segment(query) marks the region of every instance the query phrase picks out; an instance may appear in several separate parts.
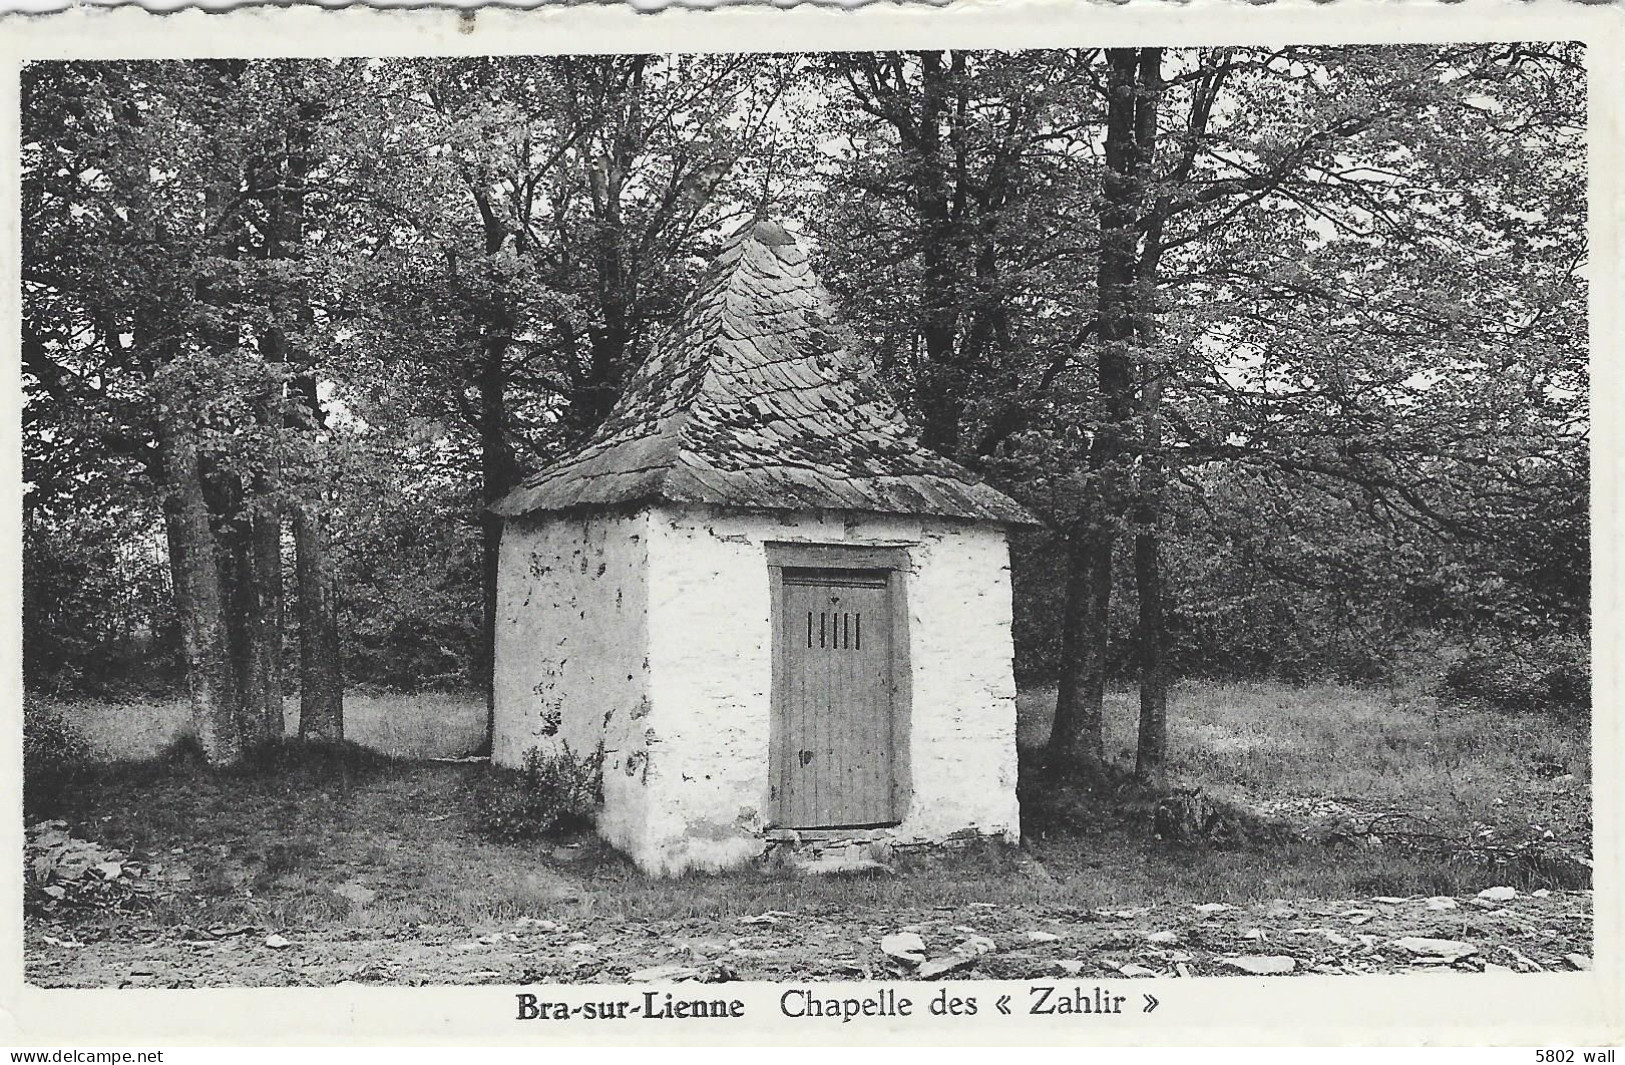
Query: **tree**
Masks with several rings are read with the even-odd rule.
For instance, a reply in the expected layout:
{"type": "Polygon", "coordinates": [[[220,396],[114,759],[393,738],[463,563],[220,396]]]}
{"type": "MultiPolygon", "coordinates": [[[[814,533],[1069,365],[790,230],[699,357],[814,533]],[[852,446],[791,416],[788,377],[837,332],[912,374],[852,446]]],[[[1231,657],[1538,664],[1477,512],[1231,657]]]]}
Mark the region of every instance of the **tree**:
{"type": "MultiPolygon", "coordinates": [[[[533,465],[556,458],[593,429],[725,230],[768,207],[808,222],[823,276],[930,445],[982,471],[1050,519],[1051,529],[1013,538],[1022,676],[1062,681],[1049,761],[1058,771],[1099,765],[1105,684],[1137,672],[1142,699],[1138,773],[1158,782],[1169,678],[1190,669],[1376,677],[1410,631],[1583,632],[1588,614],[1582,82],[1574,45],[1499,45],[878,53],[834,56],[576,57],[431,61],[36,64],[25,70],[23,360],[28,582],[31,634],[30,677],[92,677],[91,652],[57,636],[79,622],[111,635],[150,615],[92,609],[113,537],[166,543],[172,620],[153,619],[187,661],[199,733],[217,760],[280,731],[281,571],[292,560],[306,732],[342,734],[342,666],[367,679],[434,684],[487,671],[497,526],[483,508],[533,465]],[[53,614],[40,593],[56,575],[76,583],[53,614]]],[[[154,599],[151,573],[131,562],[129,603],[154,599]]]]}
{"type": "MultiPolygon", "coordinates": [[[[1462,509],[1486,502],[1464,467],[1419,445],[1444,430],[1502,471],[1557,470],[1574,440],[1571,397],[1584,395],[1573,369],[1574,265],[1561,260],[1584,242],[1573,230],[1544,242],[1534,235],[1577,204],[1572,159],[1574,58],[1562,49],[1500,46],[1423,49],[1130,49],[1023,57],[945,54],[839,57],[830,64],[846,93],[832,131],[846,139],[820,230],[831,281],[879,348],[879,361],[913,398],[927,441],[962,458],[1001,452],[990,466],[1066,530],[1068,555],[1060,653],[1061,692],[1049,760],[1057,768],[1098,765],[1103,684],[1115,658],[1109,650],[1114,542],[1131,533],[1142,696],[1141,776],[1159,779],[1168,677],[1169,582],[1161,560],[1170,497],[1222,482],[1196,476],[1205,465],[1246,462],[1272,470],[1269,493],[1358,491],[1410,536],[1483,528],[1462,509]],[[1556,342],[1530,364],[1554,367],[1548,382],[1508,391],[1483,374],[1485,353],[1514,334],[1509,320],[1485,313],[1499,300],[1523,305],[1517,322],[1556,342]],[[1465,432],[1463,394],[1511,419],[1539,394],[1554,406],[1540,457],[1483,454],[1489,424],[1465,432]],[[1025,61],[1063,75],[1067,91],[1031,94],[1008,108],[989,71],[1025,61]],[[1000,143],[1017,146],[1020,208],[977,212],[1000,143]],[[1517,136],[1539,139],[1541,161],[1507,168],[1517,136]],[[1549,200],[1555,211],[1520,220],[1511,206],[1527,194],[1549,200]],[[1094,300],[1080,302],[1078,261],[1095,264],[1094,300]],[[998,345],[976,347],[977,320],[997,322],[998,345]],[[1012,128],[1037,134],[1003,141],[991,130],[1019,111],[1012,128]],[[1446,359],[1459,380],[1438,368],[1439,343],[1473,355],[1446,359]],[[1540,278],[1506,276],[1513,262],[1540,263],[1540,278]],[[963,446],[965,426],[975,424],[991,448],[963,446]],[[1072,316],[1056,314],[1054,294],[1071,291],[1072,316]],[[1099,210],[1099,227],[1077,224],[1081,208],[1099,210]],[[1041,221],[1030,243],[1013,218],[1041,221]],[[1370,349],[1351,361],[1353,335],[1370,349]],[[1313,408],[1316,424],[1294,427],[1313,408]]],[[[1029,89],[1045,83],[1028,68],[1011,82],[1029,89]]]]}
{"type": "MultiPolygon", "coordinates": [[[[1135,408],[1136,344],[1149,331],[1146,298],[1155,288],[1155,261],[1140,254],[1141,221],[1154,160],[1161,49],[1110,49],[1106,55],[1106,121],[1100,203],[1100,236],[1095,281],[1098,389],[1105,418],[1095,427],[1087,453],[1086,491],[1080,513],[1067,529],[1068,567],[1063,632],[1063,668],[1047,756],[1050,765],[1097,774],[1103,761],[1102,724],[1113,550],[1128,488],[1123,482],[1135,408]]],[[[1136,567],[1143,579],[1155,583],[1155,541],[1148,536],[1136,546],[1136,567]]],[[[1160,644],[1160,627],[1142,626],[1142,656],[1158,664],[1161,656],[1145,653],[1160,644]]],[[[1155,684],[1141,693],[1145,700],[1166,700],[1159,671],[1142,676],[1155,684]]],[[[1146,746],[1160,740],[1154,721],[1142,720],[1142,740],[1146,746]]],[[[1141,502],[1142,520],[1155,520],[1149,499],[1141,502]]],[[[1141,602],[1160,605],[1159,588],[1141,602]]]]}
{"type": "Polygon", "coordinates": [[[137,457],[162,503],[183,653],[199,740],[211,761],[234,762],[247,747],[282,735],[280,518],[287,422],[282,394],[292,317],[308,320],[295,261],[302,255],[297,185],[298,149],[290,154],[278,67],[224,61],[197,63],[40,64],[26,86],[37,106],[25,163],[30,240],[25,252],[31,387],[42,412],[60,421],[65,400],[78,399],[114,429],[74,437],[86,468],[102,462],[108,446],[137,457]]]}
{"type": "Polygon", "coordinates": [[[824,138],[838,143],[828,189],[819,189],[808,208],[820,243],[822,272],[879,365],[902,394],[927,446],[972,465],[995,464],[1006,477],[1019,477],[1019,464],[1005,462],[1000,448],[1048,402],[1057,380],[1076,358],[1079,339],[1093,327],[1074,299],[1074,283],[1094,243],[1094,227],[1073,164],[1096,118],[1088,109],[1066,109],[1058,102],[1076,98],[1092,54],[955,52],[857,54],[829,57],[823,70],[840,106],[822,116],[824,138]]]}
{"type": "MultiPolygon", "coordinates": [[[[317,286],[321,279],[313,251],[312,210],[321,210],[330,225],[336,213],[335,194],[320,187],[333,169],[330,147],[324,160],[321,138],[330,116],[323,95],[354,80],[346,69],[325,71],[306,63],[280,61],[263,67],[267,89],[266,117],[276,131],[266,163],[269,178],[264,193],[264,257],[270,270],[268,318],[261,333],[260,350],[268,365],[290,371],[292,392],[280,377],[261,397],[259,412],[262,424],[282,429],[300,458],[299,483],[290,486],[299,627],[300,737],[336,741],[344,739],[343,682],[336,571],[330,552],[331,432],[319,392],[323,368],[318,357],[317,286]]],[[[275,492],[265,492],[266,510],[255,530],[255,561],[281,583],[281,538],[280,503],[275,492]]],[[[258,605],[257,616],[265,626],[280,625],[280,594],[258,605]]],[[[266,464],[271,477],[282,473],[274,462],[266,464]]],[[[325,326],[332,329],[332,316],[324,306],[325,326]]]]}
{"type": "MultiPolygon", "coordinates": [[[[790,62],[749,55],[712,57],[619,56],[392,64],[375,72],[379,106],[352,116],[354,181],[361,196],[354,239],[370,256],[347,282],[359,307],[354,320],[391,376],[420,397],[398,411],[434,420],[467,441],[483,505],[495,502],[518,482],[526,456],[545,463],[585,436],[606,415],[657,324],[672,317],[706,251],[730,220],[742,216],[761,175],[752,157],[773,135],[767,122],[790,78],[790,62]]],[[[483,634],[478,672],[489,681],[500,520],[481,511],[483,634]]]]}
{"type": "MultiPolygon", "coordinates": [[[[1216,262],[1259,256],[1272,259],[1271,281],[1286,274],[1290,303],[1271,282],[1237,289],[1251,309],[1247,347],[1262,359],[1250,414],[1269,413],[1237,444],[1237,419],[1219,418],[1230,444],[1186,438],[1185,457],[1238,450],[1254,461],[1351,485],[1391,521],[1470,541],[1483,535],[1458,503],[1483,508],[1487,483],[1482,465],[1467,482],[1445,473],[1464,452],[1482,460],[1495,431],[1457,406],[1454,392],[1466,387],[1481,407],[1521,421],[1530,409],[1525,391],[1513,415],[1475,364],[1506,341],[1506,304],[1469,307],[1471,289],[1538,304],[1520,325],[1559,324],[1576,308],[1572,255],[1584,240],[1577,232],[1537,253],[1518,240],[1513,202],[1571,205],[1577,193],[1552,117],[1575,110],[1548,111],[1544,102],[1574,60],[1562,50],[1495,47],[1385,50],[1290,49],[1271,53],[1232,51],[1199,55],[1174,80],[1188,87],[1175,153],[1139,217],[1143,308],[1161,320],[1155,269],[1170,252],[1189,283],[1216,262]],[[1514,137],[1549,137],[1553,163],[1510,174],[1498,165],[1514,137]],[[1302,101],[1295,130],[1247,128],[1259,104],[1281,98],[1283,84],[1302,101]],[[1545,266],[1541,282],[1497,278],[1514,249],[1521,261],[1545,266]],[[1452,210],[1481,198],[1499,205],[1496,228],[1487,230],[1481,210],[1452,210]],[[1292,427],[1297,415],[1314,409],[1316,424],[1307,437],[1292,427]],[[1366,350],[1356,356],[1346,342],[1355,335],[1366,350]]],[[[1151,372],[1141,384],[1141,475],[1153,488],[1161,482],[1161,390],[1199,383],[1189,363],[1178,377],[1151,372]]],[[[1159,649],[1149,634],[1159,631],[1153,493],[1139,493],[1142,671],[1159,649]]],[[[1142,674],[1141,772],[1155,778],[1160,757],[1155,677],[1142,674]]],[[[1584,390],[1565,369],[1561,384],[1535,386],[1558,406],[1584,390]]],[[[1224,371],[1217,374],[1232,397],[1241,391],[1224,371]]],[[[1220,317],[1206,300],[1207,330],[1220,317]]],[[[1142,358],[1169,361],[1145,344],[1142,358]]],[[[1565,337],[1555,350],[1571,354],[1576,347],[1565,337]]],[[[1146,79],[1146,97],[1154,99],[1157,80],[1146,79]]],[[[1528,452],[1509,468],[1527,469],[1528,452]]],[[[1531,365],[1551,366],[1549,353],[1531,365]]]]}
{"type": "Polygon", "coordinates": [[[25,85],[32,117],[25,133],[25,360],[41,408],[48,410],[73,396],[114,417],[97,437],[77,436],[91,465],[104,447],[135,456],[160,493],[196,732],[210,759],[231,762],[240,754],[239,681],[229,657],[225,596],[213,524],[205,493],[206,461],[219,440],[209,420],[229,413],[211,404],[211,380],[225,367],[204,347],[211,318],[199,293],[203,265],[219,251],[220,218],[207,216],[207,202],[186,194],[211,183],[190,161],[202,157],[198,131],[171,99],[207,100],[214,85],[209,68],[174,69],[141,64],[31,66],[25,85]]]}

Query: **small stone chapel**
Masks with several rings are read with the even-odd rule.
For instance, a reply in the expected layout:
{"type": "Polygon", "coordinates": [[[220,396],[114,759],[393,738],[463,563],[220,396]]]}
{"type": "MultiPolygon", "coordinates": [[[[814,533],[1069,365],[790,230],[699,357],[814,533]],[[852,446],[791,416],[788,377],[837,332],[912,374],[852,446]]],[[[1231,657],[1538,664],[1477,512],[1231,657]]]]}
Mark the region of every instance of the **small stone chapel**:
{"type": "Polygon", "coordinates": [[[599,833],[647,872],[660,875],[741,865],[779,841],[864,840],[868,846],[1018,834],[1008,526],[1033,522],[1030,512],[959,466],[918,446],[891,400],[846,340],[805,253],[781,226],[758,220],[732,237],[607,419],[578,453],[531,476],[493,508],[503,517],[495,646],[494,763],[518,767],[529,750],[567,743],[577,756],[603,752],[599,833]]]}

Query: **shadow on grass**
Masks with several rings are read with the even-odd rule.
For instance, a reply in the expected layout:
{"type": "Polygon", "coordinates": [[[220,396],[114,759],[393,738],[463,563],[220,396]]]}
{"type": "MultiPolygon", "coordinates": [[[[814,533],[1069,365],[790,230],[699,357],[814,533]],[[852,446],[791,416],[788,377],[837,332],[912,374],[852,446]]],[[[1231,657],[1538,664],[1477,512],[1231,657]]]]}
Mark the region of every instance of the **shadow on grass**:
{"type": "Polygon", "coordinates": [[[403,763],[399,760],[348,741],[289,738],[267,742],[247,750],[240,762],[224,767],[210,767],[196,738],[187,735],[169,744],[153,758],[116,761],[76,767],[76,779],[85,785],[75,794],[55,794],[50,803],[26,811],[30,820],[66,814],[105,791],[152,785],[238,782],[251,790],[284,790],[301,786],[348,785],[403,763]]]}
{"type": "Polygon", "coordinates": [[[1424,844],[1369,838],[1365,846],[1342,840],[1319,842],[1303,827],[1218,798],[1202,800],[1208,811],[1205,833],[1186,843],[1165,838],[1158,809],[1168,794],[1146,788],[1123,766],[1109,763],[1098,777],[1058,777],[1038,771],[1032,752],[1023,749],[1019,785],[1024,845],[1067,896],[1077,899],[1133,897],[1145,903],[1215,901],[1235,903],[1281,899],[1349,899],[1375,896],[1462,895],[1503,884],[1520,890],[1585,888],[1591,885],[1590,870],[1554,850],[1535,845],[1518,848],[1483,848],[1470,839],[1436,838],[1424,844]]]}

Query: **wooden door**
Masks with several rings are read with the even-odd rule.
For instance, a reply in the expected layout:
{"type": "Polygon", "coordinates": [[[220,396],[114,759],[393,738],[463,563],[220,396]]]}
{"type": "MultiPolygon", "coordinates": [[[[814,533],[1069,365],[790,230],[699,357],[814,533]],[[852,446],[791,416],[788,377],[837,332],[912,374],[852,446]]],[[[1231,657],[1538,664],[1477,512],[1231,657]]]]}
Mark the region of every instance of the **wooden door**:
{"type": "Polygon", "coordinates": [[[775,781],[780,825],[793,828],[844,827],[895,823],[891,597],[888,570],[788,569],[783,571],[778,649],[779,779],[775,781]]]}

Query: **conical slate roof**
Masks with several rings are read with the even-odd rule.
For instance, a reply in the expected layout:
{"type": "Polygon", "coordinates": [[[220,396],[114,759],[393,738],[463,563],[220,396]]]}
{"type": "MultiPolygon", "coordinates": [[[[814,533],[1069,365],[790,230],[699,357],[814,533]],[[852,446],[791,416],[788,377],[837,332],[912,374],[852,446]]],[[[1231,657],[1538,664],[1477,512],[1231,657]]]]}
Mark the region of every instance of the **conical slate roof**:
{"type": "Polygon", "coordinates": [[[713,263],[676,323],[632,380],[608,418],[578,453],[532,475],[491,509],[504,517],[590,506],[661,501],[772,509],[834,509],[941,516],[1026,525],[1035,520],[1027,510],[965,469],[919,446],[893,402],[846,343],[833,317],[830,298],[792,237],[775,223],[757,221],[735,235],[713,263]]]}

